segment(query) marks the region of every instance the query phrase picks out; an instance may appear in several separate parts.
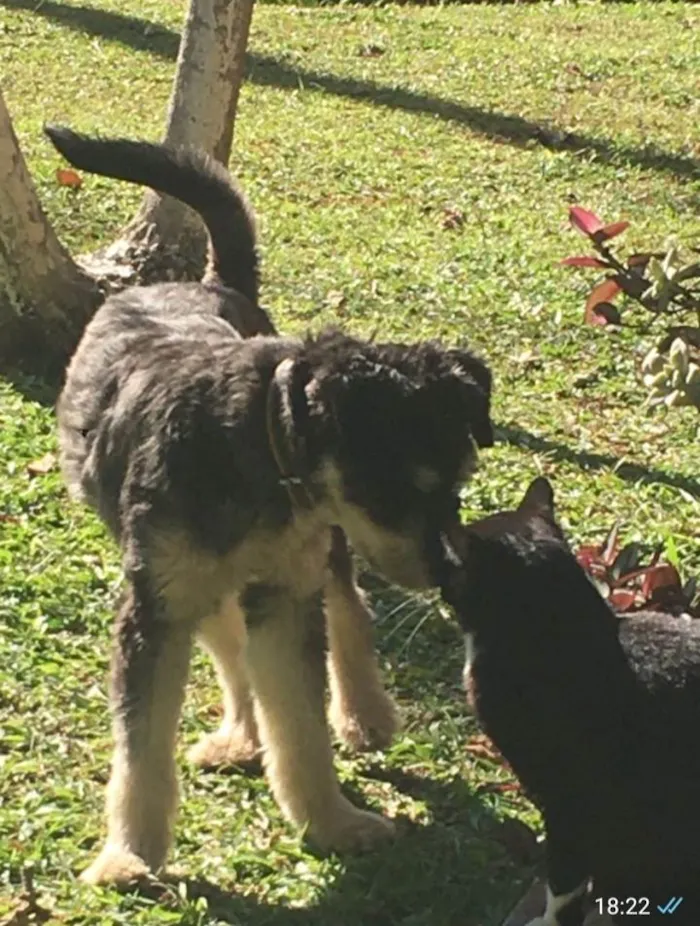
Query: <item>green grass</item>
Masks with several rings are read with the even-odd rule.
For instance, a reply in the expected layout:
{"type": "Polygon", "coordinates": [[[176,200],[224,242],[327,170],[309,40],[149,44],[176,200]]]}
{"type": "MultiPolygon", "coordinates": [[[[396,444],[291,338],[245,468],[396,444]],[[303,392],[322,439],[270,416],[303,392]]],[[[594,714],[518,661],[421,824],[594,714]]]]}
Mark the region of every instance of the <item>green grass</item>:
{"type": "MultiPolygon", "coordinates": [[[[654,543],[672,537],[688,572],[700,572],[698,418],[692,410],[646,412],[635,372],[641,349],[628,334],[611,337],[580,325],[587,279],[555,264],[581,246],[565,223],[567,204],[577,200],[611,219],[630,219],[629,245],[654,246],[671,234],[698,244],[700,193],[697,74],[700,70],[700,10],[691,3],[640,3],[366,7],[258,5],[254,15],[250,72],[240,103],[232,165],[259,213],[265,272],[264,299],[282,329],[291,332],[338,321],[355,332],[408,339],[433,336],[472,343],[491,360],[497,380],[494,412],[501,438],[464,496],[467,517],[512,502],[537,472],[554,477],[562,518],[576,541],[600,537],[615,517],[628,526],[624,537],[654,543]],[[442,227],[446,208],[462,211],[465,224],[455,231],[442,227]],[[374,58],[359,53],[372,44],[384,50],[374,58]]],[[[192,879],[153,898],[82,888],[74,878],[99,841],[110,740],[105,684],[112,605],[119,576],[116,552],[94,517],[68,502],[57,473],[30,477],[26,464],[55,449],[53,416],[31,396],[37,383],[0,384],[0,921],[18,903],[21,867],[32,862],[42,904],[66,922],[86,924],[217,923],[349,926],[496,926],[533,874],[503,844],[498,822],[511,815],[538,827],[538,818],[498,764],[470,755],[464,745],[476,729],[460,694],[461,645],[434,602],[373,585],[385,673],[405,712],[405,730],[387,754],[337,760],[342,778],[363,800],[402,819],[402,836],[391,847],[363,858],[316,858],[282,820],[262,780],[196,775],[182,762],[183,799],[172,860],[192,879]]],[[[64,121],[78,128],[157,138],[162,128],[183,4],[159,0],[94,0],[91,7],[30,0],[0,0],[0,69],[3,91],[46,209],[64,241],[77,253],[108,241],[133,213],[140,195],[133,189],[89,177],[77,194],[54,181],[57,159],[40,134],[43,120],[64,121]]],[[[182,724],[182,749],[215,722],[217,696],[210,668],[198,661],[182,724]]]]}

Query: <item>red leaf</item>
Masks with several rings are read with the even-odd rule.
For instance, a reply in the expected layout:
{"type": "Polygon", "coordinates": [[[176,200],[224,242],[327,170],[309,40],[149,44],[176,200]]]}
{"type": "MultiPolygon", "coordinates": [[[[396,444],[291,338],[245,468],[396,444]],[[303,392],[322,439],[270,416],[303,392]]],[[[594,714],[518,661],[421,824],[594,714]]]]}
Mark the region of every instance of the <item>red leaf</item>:
{"type": "Polygon", "coordinates": [[[669,564],[660,564],[647,569],[642,584],[642,592],[645,598],[649,598],[655,590],[663,587],[670,586],[681,587],[680,577],[675,567],[669,564]]]}
{"type": "Polygon", "coordinates": [[[591,268],[605,268],[610,265],[596,257],[588,256],[575,256],[566,258],[560,261],[560,265],[569,266],[591,268]]]}
{"type": "Polygon", "coordinates": [[[599,546],[591,545],[583,545],[576,551],[576,558],[579,564],[585,569],[599,564],[601,552],[601,548],[599,546]]]}
{"type": "Polygon", "coordinates": [[[609,224],[595,231],[592,236],[598,242],[606,241],[622,233],[628,228],[630,223],[626,221],[621,221],[609,224]]]}
{"type": "Polygon", "coordinates": [[[617,612],[625,612],[633,610],[638,604],[638,599],[635,591],[621,588],[617,588],[612,591],[609,597],[609,603],[617,612]]]}
{"type": "Polygon", "coordinates": [[[569,220],[572,225],[584,234],[590,237],[603,228],[603,224],[601,220],[595,213],[578,206],[571,206],[569,212],[569,220]]]}
{"type": "Polygon", "coordinates": [[[490,788],[498,793],[503,793],[520,792],[521,788],[520,784],[516,782],[494,782],[490,788]]]}
{"type": "Polygon", "coordinates": [[[659,254],[655,255],[650,253],[637,253],[629,256],[627,259],[627,265],[629,268],[640,267],[645,267],[648,263],[652,256],[656,256],[660,259],[665,255],[659,254]]]}
{"type": "Polygon", "coordinates": [[[82,177],[75,171],[69,168],[58,168],[56,171],[56,178],[59,185],[66,186],[74,189],[78,189],[83,185],[82,177]]]}
{"type": "Polygon", "coordinates": [[[612,323],[619,324],[619,318],[613,322],[609,309],[602,312],[595,312],[596,307],[603,303],[609,304],[611,299],[615,297],[621,290],[619,283],[614,279],[608,278],[596,286],[590,294],[586,303],[584,317],[584,321],[589,324],[596,325],[606,325],[612,323]]]}

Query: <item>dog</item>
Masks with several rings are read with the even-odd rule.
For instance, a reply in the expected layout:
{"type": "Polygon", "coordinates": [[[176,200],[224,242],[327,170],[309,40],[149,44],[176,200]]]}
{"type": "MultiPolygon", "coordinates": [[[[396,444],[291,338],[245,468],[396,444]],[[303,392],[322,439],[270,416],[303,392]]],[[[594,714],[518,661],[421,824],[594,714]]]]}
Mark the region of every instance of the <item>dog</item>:
{"type": "Polygon", "coordinates": [[[466,673],[471,700],[483,726],[543,813],[547,839],[548,888],[546,910],[528,926],[580,926],[586,903],[622,924],[634,916],[647,923],[667,922],[663,910],[671,898],[684,898],[673,914],[673,923],[697,926],[700,917],[700,622],[652,612],[620,617],[608,605],[572,555],[554,514],[553,491],[542,477],[531,484],[518,508],[472,523],[444,540],[443,597],[452,605],[468,640],[472,659],[466,673]],[[592,895],[585,896],[592,879],[592,895]]]}
{"type": "Polygon", "coordinates": [[[152,187],[182,200],[201,215],[209,232],[211,257],[202,282],[134,287],[108,298],[88,325],[68,369],[57,410],[62,469],[70,490],[96,510],[121,547],[126,587],[115,624],[111,676],[111,701],[115,747],[107,798],[108,841],[82,877],[92,883],[128,883],[160,870],[167,857],[177,800],[174,745],[192,646],[197,641],[210,652],[224,693],[224,720],[221,729],[194,748],[199,764],[216,764],[258,751],[258,735],[266,773],[279,806],[323,850],[366,848],[392,834],[391,821],[354,807],[339,791],[324,710],[324,679],[312,659],[319,626],[327,619],[332,720],[352,740],[393,721],[374,660],[369,612],[357,588],[345,538],[368,563],[392,581],[417,589],[437,584],[434,569],[441,561],[440,531],[458,519],[458,489],[475,466],[477,447],[493,444],[490,414],[491,375],[485,363],[468,351],[429,343],[407,345],[370,343],[331,329],[302,339],[277,336],[258,304],[258,263],[252,214],[225,168],[198,152],[118,139],[95,139],[63,128],[46,127],[53,145],[76,167],[152,187]]]}

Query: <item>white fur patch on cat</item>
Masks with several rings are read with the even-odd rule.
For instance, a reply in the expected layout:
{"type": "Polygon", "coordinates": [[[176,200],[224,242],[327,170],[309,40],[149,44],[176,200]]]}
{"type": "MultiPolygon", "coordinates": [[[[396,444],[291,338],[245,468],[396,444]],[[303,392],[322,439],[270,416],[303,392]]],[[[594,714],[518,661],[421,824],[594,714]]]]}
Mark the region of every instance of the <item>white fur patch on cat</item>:
{"type": "Polygon", "coordinates": [[[568,904],[582,893],[586,889],[587,882],[584,882],[573,891],[567,894],[554,895],[549,886],[547,886],[546,899],[546,905],[544,915],[530,920],[527,926],[559,926],[559,921],[557,917],[558,912],[565,908],[568,904]]]}

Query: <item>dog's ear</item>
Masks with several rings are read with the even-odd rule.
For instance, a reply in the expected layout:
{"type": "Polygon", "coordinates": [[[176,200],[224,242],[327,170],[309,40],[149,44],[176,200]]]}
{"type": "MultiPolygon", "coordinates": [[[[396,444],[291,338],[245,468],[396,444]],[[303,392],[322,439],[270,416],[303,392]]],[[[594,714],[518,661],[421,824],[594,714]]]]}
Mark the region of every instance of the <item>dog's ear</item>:
{"type": "Polygon", "coordinates": [[[270,445],[282,478],[292,490],[296,486],[301,500],[304,481],[308,474],[307,441],[309,410],[305,388],[313,376],[307,362],[287,358],[276,366],[268,392],[267,405],[267,426],[270,445]]]}
{"type": "Polygon", "coordinates": [[[470,418],[472,422],[472,434],[479,447],[484,448],[492,447],[494,443],[494,437],[493,428],[490,416],[490,408],[492,385],[492,375],[487,365],[480,359],[466,350],[460,349],[452,349],[447,352],[450,359],[453,363],[454,372],[470,391],[469,403],[470,407],[470,418]]]}
{"type": "Polygon", "coordinates": [[[531,515],[538,514],[543,515],[553,520],[555,514],[554,497],[554,493],[551,485],[547,479],[543,477],[539,477],[531,482],[518,508],[519,511],[531,515]]]}
{"type": "Polygon", "coordinates": [[[391,364],[365,356],[358,352],[349,359],[342,374],[322,379],[323,398],[344,438],[356,438],[360,435],[367,440],[372,440],[371,435],[378,430],[384,432],[389,422],[397,426],[402,415],[406,414],[405,399],[420,392],[418,384],[411,378],[391,364]]]}

